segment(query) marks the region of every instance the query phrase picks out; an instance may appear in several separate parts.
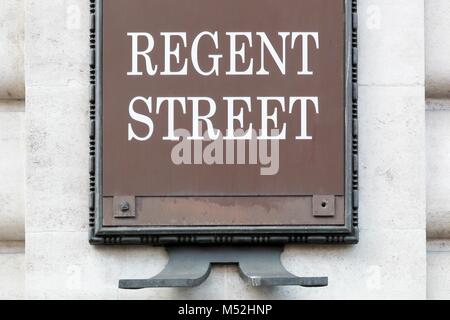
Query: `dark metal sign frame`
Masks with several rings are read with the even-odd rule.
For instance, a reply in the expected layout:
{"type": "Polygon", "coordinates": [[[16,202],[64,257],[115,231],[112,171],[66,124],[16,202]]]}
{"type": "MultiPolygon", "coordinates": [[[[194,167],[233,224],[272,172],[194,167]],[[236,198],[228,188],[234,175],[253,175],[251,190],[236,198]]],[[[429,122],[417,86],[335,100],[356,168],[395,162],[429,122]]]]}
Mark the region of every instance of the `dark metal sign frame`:
{"type": "Polygon", "coordinates": [[[90,177],[89,214],[89,239],[91,244],[151,244],[155,245],[188,244],[279,244],[287,243],[353,244],[358,242],[358,123],[357,104],[358,100],[357,85],[357,0],[345,0],[346,13],[345,20],[345,168],[345,225],[341,226],[202,226],[166,227],[107,227],[103,225],[102,197],[102,76],[102,10],[103,0],[90,0],[91,25],[90,30],[90,46],[91,50],[90,75],[90,163],[89,171],[90,177]]]}

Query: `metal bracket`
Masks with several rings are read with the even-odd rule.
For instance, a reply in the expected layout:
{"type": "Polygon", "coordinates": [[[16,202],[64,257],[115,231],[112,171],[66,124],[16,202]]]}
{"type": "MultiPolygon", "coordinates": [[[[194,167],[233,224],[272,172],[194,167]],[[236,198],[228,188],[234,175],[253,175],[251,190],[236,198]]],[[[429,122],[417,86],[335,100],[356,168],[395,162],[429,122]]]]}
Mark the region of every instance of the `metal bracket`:
{"type": "Polygon", "coordinates": [[[138,289],[158,287],[194,287],[199,285],[207,279],[211,271],[212,264],[237,264],[239,268],[240,276],[248,283],[255,287],[262,286],[291,286],[296,285],[304,287],[322,287],[328,285],[328,277],[298,277],[292,274],[285,269],[280,260],[281,254],[284,248],[282,246],[246,247],[200,247],[168,247],[169,261],[165,268],[157,275],[149,279],[123,280],[119,280],[119,288],[126,289],[138,289]]]}

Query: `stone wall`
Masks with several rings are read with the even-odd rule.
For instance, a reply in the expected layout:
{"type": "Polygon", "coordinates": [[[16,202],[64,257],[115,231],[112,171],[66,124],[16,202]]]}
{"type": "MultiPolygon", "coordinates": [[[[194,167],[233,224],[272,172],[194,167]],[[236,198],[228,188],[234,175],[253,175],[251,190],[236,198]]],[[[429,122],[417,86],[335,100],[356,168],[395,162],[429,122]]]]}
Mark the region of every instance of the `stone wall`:
{"type": "Polygon", "coordinates": [[[25,119],[24,98],[25,87],[24,76],[24,0],[3,0],[0,4],[0,299],[24,297],[24,245],[23,241],[25,237],[25,203],[24,199],[25,187],[25,130],[24,123],[25,119]]]}
{"type": "Polygon", "coordinates": [[[283,256],[284,263],[291,272],[300,275],[328,275],[331,283],[327,288],[309,289],[291,287],[272,289],[254,289],[243,283],[232,266],[216,268],[206,284],[194,289],[152,289],[130,292],[117,289],[117,280],[121,278],[150,277],[160,271],[168,260],[162,248],[134,248],[92,247],[87,244],[86,220],[88,168],[87,140],[88,130],[88,29],[87,1],[79,4],[79,28],[67,26],[68,9],[74,1],[28,0],[26,4],[26,33],[27,49],[26,53],[27,95],[27,200],[26,248],[27,298],[95,298],[317,298],[425,298],[426,287],[425,220],[425,161],[424,36],[424,9],[422,0],[388,1],[360,1],[360,70],[361,206],[361,240],[358,246],[287,247],[283,256]],[[49,15],[53,25],[49,29],[49,15]]]}
{"type": "Polygon", "coordinates": [[[89,16],[87,0],[4,0],[0,5],[0,41],[0,62],[0,151],[0,176],[5,177],[0,185],[0,278],[0,298],[134,298],[143,299],[166,298],[226,299],[239,298],[268,298],[273,299],[360,298],[449,298],[450,224],[450,208],[447,199],[450,189],[450,130],[449,61],[450,2],[446,0],[359,0],[359,7],[360,233],[360,243],[355,246],[287,246],[281,259],[290,272],[303,276],[327,275],[330,285],[325,288],[252,288],[241,280],[233,266],[215,267],[209,279],[199,287],[191,289],[149,289],[137,291],[124,291],[117,288],[117,279],[150,277],[158,273],[168,261],[165,249],[148,247],[93,247],[87,243],[88,167],[88,136],[89,16]]]}
{"type": "Polygon", "coordinates": [[[427,271],[427,290],[429,298],[450,298],[450,292],[450,182],[449,178],[450,174],[450,57],[450,18],[450,2],[446,0],[427,0],[425,9],[426,25],[426,69],[427,119],[426,124],[427,136],[427,236],[429,240],[428,244],[427,271]]]}
{"type": "Polygon", "coordinates": [[[18,99],[23,100],[25,87],[24,82],[24,43],[23,39],[24,35],[24,0],[2,0],[0,4],[0,28],[2,32],[0,32],[0,42],[1,46],[0,55],[0,99],[18,99]]]}

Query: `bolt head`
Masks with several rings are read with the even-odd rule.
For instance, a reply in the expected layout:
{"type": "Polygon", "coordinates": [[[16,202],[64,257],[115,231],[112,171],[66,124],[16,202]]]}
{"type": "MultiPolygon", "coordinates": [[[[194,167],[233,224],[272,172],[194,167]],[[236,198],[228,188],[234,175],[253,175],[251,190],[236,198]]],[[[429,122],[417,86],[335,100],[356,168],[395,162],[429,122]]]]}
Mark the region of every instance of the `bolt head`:
{"type": "Polygon", "coordinates": [[[120,210],[123,212],[125,212],[129,210],[130,208],[130,206],[128,202],[124,201],[120,203],[120,210]]]}

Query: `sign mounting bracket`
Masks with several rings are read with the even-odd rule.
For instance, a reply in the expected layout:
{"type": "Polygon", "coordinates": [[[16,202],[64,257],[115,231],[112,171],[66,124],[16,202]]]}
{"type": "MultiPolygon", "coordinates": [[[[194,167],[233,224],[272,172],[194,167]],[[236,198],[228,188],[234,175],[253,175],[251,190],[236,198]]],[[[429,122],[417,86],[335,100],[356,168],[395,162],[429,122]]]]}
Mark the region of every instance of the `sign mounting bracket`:
{"type": "Polygon", "coordinates": [[[234,264],[238,266],[240,275],[246,282],[255,287],[266,286],[291,286],[314,287],[323,287],[328,285],[328,277],[299,277],[292,274],[285,269],[280,260],[284,246],[272,246],[250,247],[243,246],[237,247],[222,246],[224,247],[211,246],[201,247],[197,246],[193,247],[171,247],[167,247],[169,257],[169,261],[165,268],[157,275],[148,279],[128,279],[119,281],[119,288],[124,289],[138,289],[160,287],[194,287],[203,283],[208,277],[211,271],[212,265],[223,264],[234,264]]]}

